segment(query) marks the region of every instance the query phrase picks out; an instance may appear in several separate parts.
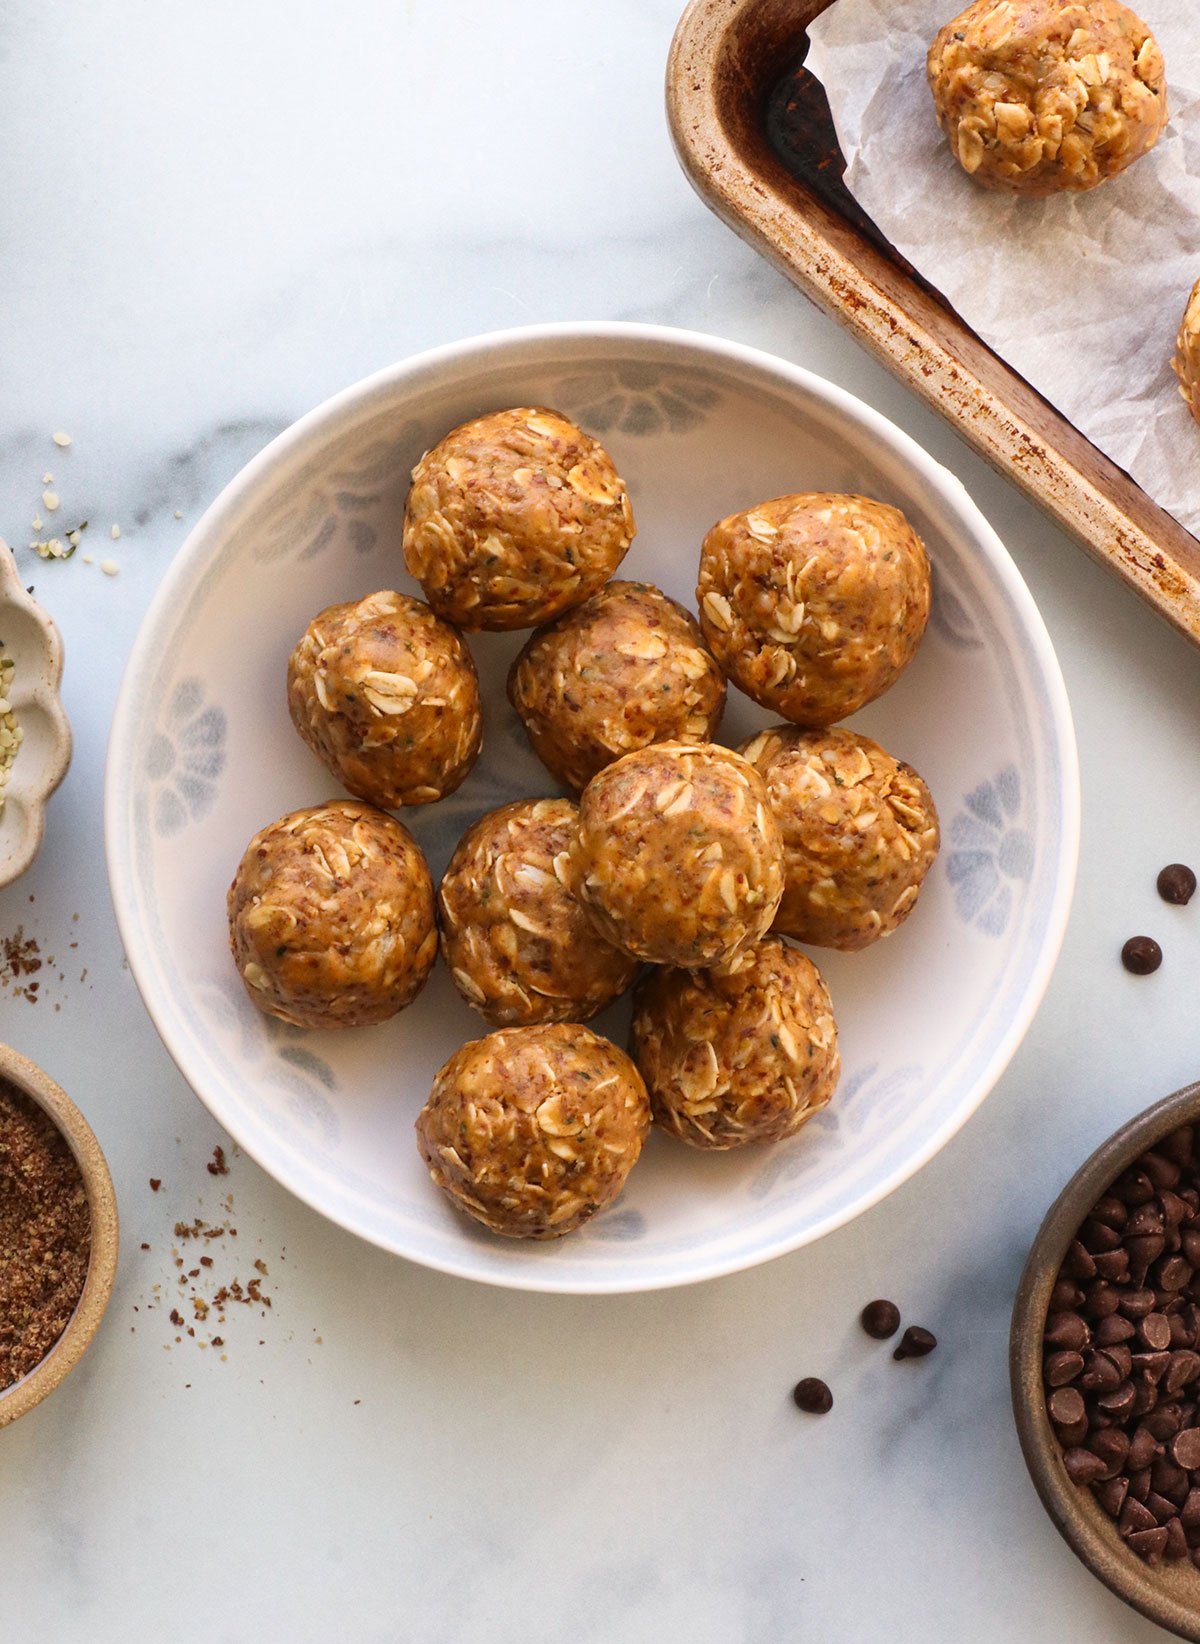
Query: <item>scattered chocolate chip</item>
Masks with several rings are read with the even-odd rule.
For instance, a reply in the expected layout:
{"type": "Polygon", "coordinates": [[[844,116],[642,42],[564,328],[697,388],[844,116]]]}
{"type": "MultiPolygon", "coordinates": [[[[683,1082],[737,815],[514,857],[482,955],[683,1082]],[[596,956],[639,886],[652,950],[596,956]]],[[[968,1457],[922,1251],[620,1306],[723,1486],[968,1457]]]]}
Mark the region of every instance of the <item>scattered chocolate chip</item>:
{"type": "Polygon", "coordinates": [[[1133,974],[1141,976],[1152,974],[1161,966],[1163,957],[1161,948],[1153,938],[1146,936],[1136,936],[1127,940],[1121,949],[1121,959],[1126,970],[1133,974]]]}
{"type": "Polygon", "coordinates": [[[797,1407],[806,1413],[815,1414],[825,1414],[832,1408],[833,1400],[831,1391],[824,1381],[815,1377],[807,1377],[798,1382],[794,1388],[792,1396],[797,1407]]]}
{"type": "Polygon", "coordinates": [[[867,1304],[860,1316],[861,1325],[866,1334],[874,1339],[884,1340],[893,1336],[900,1326],[901,1314],[895,1304],[885,1299],[877,1299],[867,1304]]]}
{"type": "Polygon", "coordinates": [[[900,1343],[894,1351],[893,1356],[894,1360],[901,1360],[926,1356],[936,1348],[937,1340],[933,1333],[921,1326],[910,1326],[905,1330],[900,1343]]]}
{"type": "Polygon", "coordinates": [[[1156,883],[1158,892],[1163,900],[1173,905],[1184,906],[1189,903],[1197,888],[1197,880],[1195,872],[1185,864],[1173,863],[1163,868],[1158,875],[1156,883]]]}
{"type": "Polygon", "coordinates": [[[151,1191],[157,1193],[161,1187],[161,1179],[157,1178],[149,1178],[149,1184],[151,1191]]]}

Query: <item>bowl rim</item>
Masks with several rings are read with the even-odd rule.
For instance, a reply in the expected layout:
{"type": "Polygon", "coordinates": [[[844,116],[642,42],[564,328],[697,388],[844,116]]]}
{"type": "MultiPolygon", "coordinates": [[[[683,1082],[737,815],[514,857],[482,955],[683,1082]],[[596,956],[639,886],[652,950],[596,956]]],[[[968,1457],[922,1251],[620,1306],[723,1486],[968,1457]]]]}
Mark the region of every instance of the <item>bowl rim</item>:
{"type": "Polygon", "coordinates": [[[1015,1294],[1009,1340],[1010,1395],[1019,1442],[1032,1483],[1051,1521],[1081,1562],[1116,1595],[1144,1616],[1188,1640],[1200,1641],[1200,1584],[1195,1605],[1185,1604],[1162,1584],[1161,1572],[1141,1563],[1120,1544],[1110,1523],[1088,1494],[1070,1482],[1060,1462],[1061,1451],[1046,1412],[1042,1368],[1042,1332],[1053,1284],[1069,1245],[1093,1203],[1133,1160],[1181,1125],[1200,1122],[1200,1085],[1198,1081],[1178,1090],[1130,1118],[1098,1146],[1070,1178],[1050,1206],[1033,1241],[1015,1294]]]}
{"type": "Polygon", "coordinates": [[[924,1167],[958,1132],[993,1088],[1025,1036],[1043,998],[1062,946],[1071,905],[1079,856],[1080,788],[1077,746],[1067,692],[1049,634],[1021,573],[965,486],[892,421],[844,389],[772,353],[690,329],[627,321],[566,321],[492,331],[427,349],[383,368],[331,395],[276,436],[231,479],[201,516],[174,557],[143,618],[122,677],[108,742],[103,805],[107,869],[115,914],[132,973],[154,1025],[185,1081],[214,1116],[272,1177],[276,1171],[238,1136],[237,1119],[200,1092],[202,1080],[191,1077],[188,1048],[155,990],[152,966],[140,950],[133,896],[119,848],[124,773],[135,751],[131,741],[135,701],[161,616],[171,603],[174,587],[203,562],[208,540],[272,467],[362,401],[416,377],[474,358],[480,365],[500,354],[559,343],[565,347],[608,342],[674,352],[696,362],[771,376],[860,426],[868,438],[916,474],[967,526],[1009,599],[1037,663],[1059,756],[1061,827],[1053,904],[1047,915],[1043,944],[1011,1022],[964,1100],[913,1154],[861,1197],[796,1236],[782,1235],[752,1251],[715,1258],[691,1273],[605,1278],[591,1284],[533,1264],[482,1274],[451,1258],[410,1251],[360,1228],[287,1180],[281,1183],[317,1212],[360,1237],[436,1271],[504,1288],[567,1294],[616,1294],[675,1288],[745,1270],[816,1241],[874,1207],[924,1167]]]}
{"type": "Polygon", "coordinates": [[[30,821],[20,846],[0,866],[0,889],[12,884],[26,872],[40,852],[45,833],[47,808],[52,797],[64,780],[72,758],[72,732],[61,697],[64,651],[61,635],[50,613],[31,595],[21,579],[12,547],[0,536],[0,608],[11,607],[28,614],[41,634],[44,648],[42,657],[43,673],[34,690],[33,699],[44,712],[51,744],[49,759],[39,781],[26,787],[16,761],[9,793],[20,793],[30,821]]]}
{"type": "Polygon", "coordinates": [[[91,1246],[85,1283],[72,1315],[58,1340],[32,1370],[0,1393],[0,1429],[22,1417],[55,1390],[80,1361],[96,1335],[114,1288],[119,1245],[118,1210],[110,1170],[97,1138],[79,1108],[42,1068],[7,1045],[0,1044],[0,1078],[6,1078],[48,1116],[64,1137],[80,1169],[89,1206],[91,1246]]]}

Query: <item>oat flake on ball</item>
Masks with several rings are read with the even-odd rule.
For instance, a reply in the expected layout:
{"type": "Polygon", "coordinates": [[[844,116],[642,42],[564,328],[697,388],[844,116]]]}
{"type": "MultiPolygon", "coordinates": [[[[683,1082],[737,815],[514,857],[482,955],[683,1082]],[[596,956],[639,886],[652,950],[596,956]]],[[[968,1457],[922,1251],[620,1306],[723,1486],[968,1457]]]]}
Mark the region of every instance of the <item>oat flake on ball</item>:
{"type": "Polygon", "coordinates": [[[783,838],[785,889],[773,929],[803,942],[850,951],[861,949],[896,929],[910,915],[940,845],[938,818],[930,792],[921,777],[870,739],[845,729],[810,731],[781,725],[754,738],[740,750],[762,776],[783,838]]]}
{"type": "Polygon", "coordinates": [[[726,676],[755,701],[802,725],[825,726],[852,714],[887,690],[913,658],[924,632],[930,609],[930,569],[924,545],[898,508],[858,496],[807,492],[776,498],[720,521],[708,532],[702,548],[697,596],[703,633],[726,676]]]}
{"type": "Polygon", "coordinates": [[[571,886],[601,934],[637,958],[653,963],[691,967],[722,963],[767,932],[783,891],[782,846],[761,776],[737,754],[721,746],[663,743],[630,754],[602,770],[585,789],[580,802],[580,825],[571,850],[571,886]]]}
{"type": "Polygon", "coordinates": [[[464,833],[448,866],[438,894],[442,952],[460,994],[493,1026],[587,1020],[630,987],[638,967],[635,961],[599,936],[567,887],[570,843],[578,826],[578,807],[566,798],[518,801],[487,814],[464,833]]]}
{"type": "Polygon", "coordinates": [[[429,804],[456,790],[471,769],[482,746],[482,715],[477,675],[468,647],[454,629],[434,615],[424,601],[384,590],[355,602],[333,605],[314,618],[289,658],[287,689],[290,714],[301,738],[351,794],[384,808],[429,804]]]}
{"type": "Polygon", "coordinates": [[[605,449],[562,414],[544,408],[523,407],[486,414],[451,431],[417,463],[406,508],[403,535],[405,562],[438,615],[467,629],[510,630],[540,625],[589,597],[616,571],[636,532],[626,488],[605,449]]]}
{"type": "Polygon", "coordinates": [[[640,1153],[651,1121],[645,1085],[633,1062],[611,1042],[578,1025],[554,1024],[503,1030],[463,1046],[438,1072],[431,1095],[416,1122],[418,1147],[435,1184],[456,1207],[496,1233],[514,1238],[551,1239],[575,1230],[616,1199],[640,1153]]]}
{"type": "Polygon", "coordinates": [[[645,583],[613,580],[583,604],[532,635],[511,667],[508,694],[540,759],[553,776],[565,786],[579,792],[598,771],[626,753],[662,741],[711,742],[719,726],[725,706],[726,684],[692,614],[656,587],[645,583]]]}
{"type": "Polygon", "coordinates": [[[1115,0],[978,0],[940,30],[928,53],[927,74],[938,119],[961,166],[981,187],[1033,197],[1091,189],[1125,169],[1154,146],[1167,122],[1167,97],[1163,56],[1150,30],[1132,10],[1115,0]]]}
{"type": "Polygon", "coordinates": [[[738,956],[728,967],[696,971],[664,969],[653,972],[636,993],[632,1034],[633,1054],[649,1090],[655,1123],[693,1147],[714,1150],[777,1142],[792,1136],[831,1100],[840,1074],[837,1033],[828,992],[812,960],[775,938],[768,938],[738,956]]]}
{"type": "Polygon", "coordinates": [[[288,814],[259,832],[249,843],[227,896],[231,949],[249,997],[263,1012],[308,1029],[353,1027],[381,1023],[411,1002],[424,984],[437,954],[432,882],[422,851],[405,827],[381,811],[352,801],[336,801],[288,814]]]}

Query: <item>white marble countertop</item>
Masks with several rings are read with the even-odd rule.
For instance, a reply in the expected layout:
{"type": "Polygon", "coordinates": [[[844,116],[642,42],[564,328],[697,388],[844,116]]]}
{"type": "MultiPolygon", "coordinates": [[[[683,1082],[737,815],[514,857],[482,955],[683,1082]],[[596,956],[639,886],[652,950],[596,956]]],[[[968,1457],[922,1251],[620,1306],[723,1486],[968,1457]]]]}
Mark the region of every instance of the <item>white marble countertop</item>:
{"type": "Polygon", "coordinates": [[[1200,659],[704,210],[679,173],[666,135],[660,83],[679,0],[369,0],[336,10],[323,0],[224,0],[167,9],[143,0],[20,0],[3,8],[0,36],[0,482],[0,528],[64,632],[76,754],[34,871],[0,897],[0,937],[22,927],[52,955],[36,1006],[0,987],[0,1036],[42,1063],[85,1108],[111,1161],[124,1219],[119,1285],[100,1341],[65,1387],[0,1438],[0,1629],[7,1644],[313,1640],[607,1644],[922,1641],[972,1635],[996,1644],[1147,1644],[1160,1633],[1110,1597],[1057,1538],[1028,1484],[1007,1409],[1006,1336],[1011,1293],[1031,1235],[1063,1179],[1118,1121],[1200,1073],[1200,911],[1164,908],[1152,881],[1164,861],[1200,858],[1200,659]],[[895,418],[963,479],[1011,549],[1050,625],[1074,705],[1082,754],[1085,835],[1077,900],[1061,963],[1035,1028],[992,1097],[945,1152],[887,1203],[817,1246],[756,1271],[675,1293],[591,1301],[488,1291],[403,1264],[326,1225],[240,1156],[220,1183],[203,1166],[220,1133],[172,1067],[125,969],[105,886],[99,801],[107,726],[123,661],[153,588],[201,507],[269,434],[348,381],[425,345],[524,321],[596,316],[673,322],[766,346],[833,379],[895,418]],[[182,1342],[146,1298],[170,1282],[173,1220],[213,1211],[222,1190],[233,1192],[241,1255],[270,1268],[271,1316],[231,1318],[225,1356],[182,1342]],[[54,472],[64,524],[88,517],[90,552],[120,561],[115,579],[84,563],[41,564],[24,548],[45,472],[54,472]],[[857,1330],[858,1307],[884,1293],[942,1338],[932,1359],[898,1367],[857,1330]],[[1116,959],[1123,938],[1143,929],[1161,937],[1167,960],[1156,978],[1132,980],[1116,959]],[[820,1422],[794,1411],[789,1387],[809,1372],[828,1377],[838,1403],[820,1422]]]}

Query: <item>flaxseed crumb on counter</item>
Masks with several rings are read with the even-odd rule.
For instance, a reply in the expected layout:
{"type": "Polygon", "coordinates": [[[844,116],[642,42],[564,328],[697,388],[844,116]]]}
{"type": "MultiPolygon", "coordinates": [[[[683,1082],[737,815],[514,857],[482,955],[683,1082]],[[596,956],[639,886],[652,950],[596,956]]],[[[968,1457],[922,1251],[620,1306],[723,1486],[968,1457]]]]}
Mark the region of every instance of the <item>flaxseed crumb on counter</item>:
{"type": "MultiPolygon", "coordinates": [[[[165,1350],[190,1340],[201,1350],[216,1349],[222,1363],[227,1361],[227,1337],[221,1333],[239,1309],[255,1309],[264,1320],[273,1308],[272,1296],[262,1287],[270,1269],[261,1255],[252,1259],[253,1275],[243,1279],[234,1265],[239,1231],[233,1220],[234,1198],[227,1190],[220,1195],[217,1212],[174,1221],[168,1245],[172,1277],[151,1285],[149,1295],[142,1294],[133,1310],[138,1314],[165,1310],[171,1328],[171,1339],[163,1344],[165,1350]]],[[[229,1176],[231,1162],[222,1146],[217,1144],[203,1166],[207,1177],[229,1176]]],[[[148,1182],[153,1193],[170,1192],[173,1184],[152,1176],[148,1182]]],[[[142,1240],[140,1247],[144,1253],[163,1246],[142,1240]]]]}
{"type": "Polygon", "coordinates": [[[68,1145],[49,1117],[31,1100],[7,1081],[0,1080],[0,1390],[7,1388],[34,1369],[54,1346],[71,1318],[84,1287],[90,1256],[90,1213],[81,1173],[68,1145]]]}

